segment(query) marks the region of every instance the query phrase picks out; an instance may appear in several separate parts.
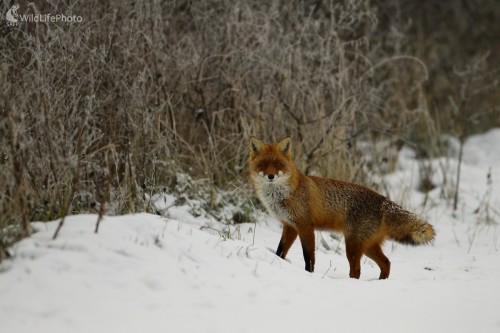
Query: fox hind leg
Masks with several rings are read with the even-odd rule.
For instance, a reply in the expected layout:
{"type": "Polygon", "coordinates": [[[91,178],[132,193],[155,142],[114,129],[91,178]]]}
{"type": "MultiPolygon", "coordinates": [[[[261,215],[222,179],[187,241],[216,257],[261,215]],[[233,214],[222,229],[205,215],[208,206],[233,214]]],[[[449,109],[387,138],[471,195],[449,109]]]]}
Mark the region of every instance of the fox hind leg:
{"type": "Polygon", "coordinates": [[[360,244],[354,240],[350,239],[346,239],[346,253],[350,266],[350,270],[349,277],[359,279],[361,271],[360,263],[363,252],[361,244],[360,244]]]}
{"type": "Polygon", "coordinates": [[[297,237],[297,231],[292,227],[286,224],[283,224],[283,229],[281,239],[278,246],[276,253],[276,255],[282,258],[284,260],[290,248],[297,237]]]}
{"type": "Polygon", "coordinates": [[[380,279],[386,279],[389,277],[390,271],[390,262],[388,258],[386,257],[382,251],[380,244],[376,243],[372,245],[371,245],[365,250],[365,254],[376,263],[379,267],[381,271],[379,278],[380,279]]]}

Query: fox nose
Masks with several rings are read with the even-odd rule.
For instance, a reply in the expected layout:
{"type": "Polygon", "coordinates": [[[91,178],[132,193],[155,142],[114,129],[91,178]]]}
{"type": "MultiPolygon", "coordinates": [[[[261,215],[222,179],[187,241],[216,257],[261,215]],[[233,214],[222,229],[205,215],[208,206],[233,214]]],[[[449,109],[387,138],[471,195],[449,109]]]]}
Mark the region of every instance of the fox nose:
{"type": "Polygon", "coordinates": [[[268,174],[268,176],[267,176],[269,180],[273,180],[275,176],[273,175],[275,174],[268,174]]]}

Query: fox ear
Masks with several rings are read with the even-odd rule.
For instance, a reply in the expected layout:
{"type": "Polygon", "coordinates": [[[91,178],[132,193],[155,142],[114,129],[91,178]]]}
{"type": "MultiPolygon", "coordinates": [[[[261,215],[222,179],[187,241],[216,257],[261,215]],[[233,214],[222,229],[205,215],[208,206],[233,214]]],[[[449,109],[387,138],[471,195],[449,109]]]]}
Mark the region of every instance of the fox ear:
{"type": "Polygon", "coordinates": [[[249,144],[250,149],[250,153],[253,155],[258,155],[262,150],[265,145],[265,143],[257,138],[253,136],[250,139],[250,146],[249,144]]]}
{"type": "Polygon", "coordinates": [[[291,156],[291,146],[292,148],[291,138],[289,135],[278,142],[277,147],[277,148],[285,154],[289,156],[291,156]]]}

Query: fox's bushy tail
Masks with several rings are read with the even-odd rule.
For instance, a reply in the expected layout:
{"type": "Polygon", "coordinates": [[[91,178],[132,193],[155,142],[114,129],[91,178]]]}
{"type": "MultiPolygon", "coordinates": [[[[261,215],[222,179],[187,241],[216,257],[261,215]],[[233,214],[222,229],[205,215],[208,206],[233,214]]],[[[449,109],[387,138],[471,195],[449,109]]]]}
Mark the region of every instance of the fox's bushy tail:
{"type": "Polygon", "coordinates": [[[424,245],[432,242],[435,237],[435,230],[430,224],[420,219],[415,215],[405,210],[398,205],[388,199],[383,205],[384,222],[385,222],[390,238],[398,242],[403,244],[416,246],[419,245],[424,245]]]}

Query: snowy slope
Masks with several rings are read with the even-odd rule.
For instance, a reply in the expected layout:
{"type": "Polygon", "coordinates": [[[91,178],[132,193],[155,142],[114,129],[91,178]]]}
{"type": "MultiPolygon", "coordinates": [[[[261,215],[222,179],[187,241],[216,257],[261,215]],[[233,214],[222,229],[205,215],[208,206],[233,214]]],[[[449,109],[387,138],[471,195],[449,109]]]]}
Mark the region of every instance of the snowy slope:
{"type": "Polygon", "coordinates": [[[500,221],[500,150],[494,146],[500,139],[500,129],[470,139],[465,146],[459,209],[454,214],[449,200],[442,199],[444,182],[443,170],[455,173],[457,161],[432,160],[435,173],[432,180],[439,186],[429,193],[426,206],[422,209],[423,195],[415,191],[419,168],[409,152],[402,152],[401,168],[387,179],[394,200],[404,199],[435,226],[438,235],[433,246],[412,248],[387,241],[383,249],[393,264],[389,280],[377,281],[379,270],[371,260],[363,258],[361,280],[348,279],[349,270],[342,239],[325,232],[317,233],[316,273],[305,272],[300,242],[294,243],[286,262],[273,255],[280,236],[280,224],[265,214],[260,214],[258,225],[246,224],[231,227],[231,238],[223,237],[216,231],[224,227],[216,221],[192,217],[184,207],[170,207],[168,219],[153,215],[141,214],[105,218],[98,234],[94,234],[95,215],[69,216],[58,239],[51,240],[57,222],[33,223],[36,233],[11,249],[14,259],[0,263],[0,332],[318,332],[500,332],[500,257],[497,225],[492,220],[500,221]]]}

